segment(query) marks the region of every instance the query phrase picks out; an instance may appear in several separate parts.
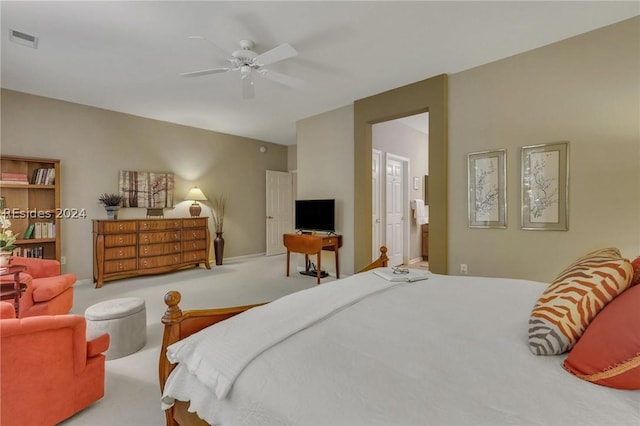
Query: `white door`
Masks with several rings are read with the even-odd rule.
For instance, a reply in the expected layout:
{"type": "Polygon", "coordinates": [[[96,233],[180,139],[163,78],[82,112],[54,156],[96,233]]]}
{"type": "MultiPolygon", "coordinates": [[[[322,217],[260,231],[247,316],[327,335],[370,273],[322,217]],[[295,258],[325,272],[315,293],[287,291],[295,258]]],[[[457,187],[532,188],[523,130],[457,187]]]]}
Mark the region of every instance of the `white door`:
{"type": "Polygon", "coordinates": [[[373,250],[372,255],[372,260],[377,259],[380,255],[379,249],[382,244],[382,239],[381,234],[382,230],[381,203],[381,181],[382,159],[382,152],[374,149],[373,151],[372,164],[372,246],[373,250]]]}
{"type": "Polygon", "coordinates": [[[291,174],[287,172],[272,171],[266,170],[266,256],[285,253],[286,249],[283,244],[283,234],[288,233],[293,231],[293,202],[292,179],[291,174]]]}
{"type": "Polygon", "coordinates": [[[385,244],[388,250],[387,254],[390,266],[395,266],[403,263],[404,231],[404,206],[405,202],[404,197],[404,162],[387,154],[386,163],[386,235],[385,244]]]}

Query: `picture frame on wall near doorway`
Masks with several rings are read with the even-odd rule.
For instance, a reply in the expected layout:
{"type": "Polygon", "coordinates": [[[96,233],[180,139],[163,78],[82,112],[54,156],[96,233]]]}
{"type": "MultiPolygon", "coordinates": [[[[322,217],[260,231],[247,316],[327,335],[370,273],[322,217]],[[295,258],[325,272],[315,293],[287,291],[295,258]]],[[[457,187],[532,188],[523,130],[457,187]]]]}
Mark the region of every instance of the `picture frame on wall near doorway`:
{"type": "Polygon", "coordinates": [[[506,177],[506,149],[498,149],[497,150],[468,153],[468,202],[469,228],[507,228],[506,177]]]}

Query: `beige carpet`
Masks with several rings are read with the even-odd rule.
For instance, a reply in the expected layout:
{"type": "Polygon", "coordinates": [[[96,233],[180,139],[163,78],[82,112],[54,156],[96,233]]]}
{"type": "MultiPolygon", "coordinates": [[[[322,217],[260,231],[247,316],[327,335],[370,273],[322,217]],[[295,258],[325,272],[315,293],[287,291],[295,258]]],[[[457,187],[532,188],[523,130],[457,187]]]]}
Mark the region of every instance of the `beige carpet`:
{"type": "MultiPolygon", "coordinates": [[[[160,408],[160,394],[157,369],[162,330],[160,319],[165,309],[163,298],[169,290],[179,290],[182,295],[181,309],[198,309],[242,305],[270,301],[287,294],[317,285],[314,277],[304,276],[292,271],[290,278],[285,276],[286,259],[284,255],[267,257],[263,256],[230,260],[221,266],[212,265],[212,269],[191,269],[167,274],[107,282],[101,289],[95,289],[93,283],[78,283],[75,287],[74,306],[71,313],[83,314],[85,309],[95,303],[114,298],[135,296],[145,299],[147,315],[147,344],[143,349],[131,355],[106,362],[105,397],[61,424],[67,426],[159,426],[165,424],[165,417],[160,408]]],[[[292,255],[292,265],[298,264],[298,255],[292,255]]],[[[332,281],[334,277],[326,277],[322,282],[332,281]]]]}

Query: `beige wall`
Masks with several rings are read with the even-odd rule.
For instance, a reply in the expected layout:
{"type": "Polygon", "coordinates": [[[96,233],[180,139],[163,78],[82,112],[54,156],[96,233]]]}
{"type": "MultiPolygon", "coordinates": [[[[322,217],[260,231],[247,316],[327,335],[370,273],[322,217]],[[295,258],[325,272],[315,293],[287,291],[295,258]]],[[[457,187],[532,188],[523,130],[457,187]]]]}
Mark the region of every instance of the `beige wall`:
{"type": "MultiPolygon", "coordinates": [[[[336,231],[343,236],[343,245],[339,252],[341,274],[353,274],[354,252],[354,183],[353,169],[354,165],[353,134],[354,119],[351,105],[298,121],[297,128],[298,143],[297,154],[297,199],[332,198],[336,200],[336,231]]],[[[329,252],[322,260],[323,269],[330,273],[335,273],[334,256],[329,252]]]]}
{"type": "MultiPolygon", "coordinates": [[[[68,261],[64,269],[76,273],[80,279],[92,278],[92,250],[91,219],[106,219],[104,210],[96,201],[101,192],[118,192],[118,174],[120,170],[163,171],[176,173],[175,209],[165,211],[165,217],[188,216],[188,203],[182,199],[191,186],[198,185],[209,199],[222,192],[228,196],[228,201],[224,232],[226,257],[265,253],[265,170],[287,171],[287,146],[172,124],[2,89],[1,110],[1,138],[0,153],[36,157],[56,158],[61,160],[61,207],[85,208],[89,216],[83,220],[67,220],[62,223],[62,252],[68,261]],[[260,146],[267,146],[265,154],[259,151],[260,146]]],[[[120,218],[145,217],[145,209],[122,209],[120,218]]],[[[202,214],[210,216],[209,210],[205,207],[202,214]]]]}
{"type": "MultiPolygon", "coordinates": [[[[636,257],[640,251],[640,17],[542,48],[450,76],[449,81],[449,138],[448,181],[449,215],[448,266],[450,273],[456,274],[460,263],[468,263],[470,275],[503,276],[548,281],[554,278],[564,266],[583,253],[605,246],[618,246],[627,257],[636,257]],[[570,231],[525,231],[520,229],[519,150],[522,145],[570,140],[570,231]],[[507,148],[508,229],[469,229],[467,216],[467,153],[495,148],[507,148]]],[[[308,161],[304,172],[310,176],[325,169],[325,164],[308,161]]],[[[353,179],[354,167],[333,170],[346,182],[353,179]]],[[[350,128],[344,126],[342,135],[333,135],[347,144],[354,144],[350,128]]],[[[336,132],[333,121],[323,120],[324,128],[313,129],[319,133],[336,132]]],[[[356,152],[363,156],[363,164],[370,164],[370,158],[363,154],[367,147],[356,144],[356,152]]],[[[303,136],[298,139],[299,152],[312,141],[303,136]]],[[[338,155],[348,151],[351,147],[343,146],[338,155]]],[[[356,212],[355,220],[368,221],[356,212]]],[[[362,207],[368,203],[364,193],[362,207]]],[[[371,252],[366,247],[363,256],[371,252]]]]}
{"type": "MultiPolygon", "coordinates": [[[[434,98],[449,114],[449,126],[441,113],[429,126],[446,140],[449,131],[449,160],[441,165],[440,158],[447,158],[446,145],[430,161],[437,164],[448,177],[449,189],[444,194],[432,193],[442,200],[449,199],[448,234],[440,259],[444,261],[442,268],[456,274],[460,263],[468,263],[470,274],[517,277],[545,281],[552,279],[564,265],[586,251],[604,246],[618,246],[628,258],[640,254],[640,57],[640,17],[449,77],[449,95],[434,88],[434,98]],[[519,150],[521,146],[564,140],[570,140],[570,231],[522,231],[519,226],[519,150]],[[470,152],[495,148],[507,148],[508,228],[504,230],[469,229],[467,219],[466,155],[470,152]]],[[[209,197],[221,191],[231,195],[226,223],[227,257],[264,252],[264,170],[287,170],[287,147],[2,90],[2,153],[62,159],[62,206],[86,208],[91,219],[106,217],[95,199],[100,192],[117,190],[117,174],[120,169],[175,171],[178,179],[175,196],[185,193],[192,184],[200,185],[209,197]],[[258,152],[259,145],[269,146],[265,155],[258,152]]],[[[342,272],[351,273],[356,262],[364,264],[371,251],[365,241],[371,220],[365,212],[355,213],[358,197],[362,206],[370,205],[370,193],[356,193],[356,188],[367,188],[365,165],[370,165],[370,144],[353,142],[367,132],[363,125],[368,119],[351,105],[299,121],[296,165],[288,168],[298,170],[298,197],[332,197],[337,199],[337,225],[345,244],[340,252],[342,272]],[[356,223],[363,230],[355,235],[356,223]]],[[[68,268],[83,278],[91,276],[91,220],[63,223],[63,250],[68,260],[68,268]]],[[[424,111],[416,107],[426,95],[420,90],[429,80],[393,90],[393,103],[407,110],[403,115],[424,111]]],[[[189,204],[182,203],[170,214],[185,215],[189,204]]],[[[375,96],[384,103],[386,93],[375,96]]]]}
{"type": "Polygon", "coordinates": [[[640,251],[640,17],[506,59],[450,76],[449,152],[450,224],[450,273],[457,273],[460,263],[468,263],[470,275],[503,276],[550,281],[573,259],[591,250],[610,246],[619,247],[625,256],[636,257],[640,251]],[[569,231],[526,231],[520,229],[520,147],[558,141],[570,141],[569,231]],[[471,152],[505,147],[507,153],[508,229],[468,229],[467,206],[466,155],[471,152]]]}

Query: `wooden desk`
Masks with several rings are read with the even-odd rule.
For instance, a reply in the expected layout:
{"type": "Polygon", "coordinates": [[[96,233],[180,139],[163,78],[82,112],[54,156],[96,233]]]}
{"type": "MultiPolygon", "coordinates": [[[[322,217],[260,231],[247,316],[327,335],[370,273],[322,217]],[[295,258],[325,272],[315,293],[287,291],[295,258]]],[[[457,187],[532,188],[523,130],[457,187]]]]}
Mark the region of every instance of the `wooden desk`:
{"type": "Polygon", "coordinates": [[[320,284],[321,274],[321,250],[335,251],[336,277],[340,278],[339,269],[339,249],[342,245],[342,235],[308,234],[283,234],[283,240],[284,244],[287,249],[287,259],[286,276],[289,276],[290,264],[290,253],[293,252],[305,254],[305,267],[308,272],[308,256],[313,254],[317,255],[317,283],[320,284]]]}
{"type": "Polygon", "coordinates": [[[0,285],[0,300],[14,299],[13,300],[14,307],[17,319],[19,316],[19,301],[22,294],[26,289],[26,284],[20,283],[19,274],[25,271],[26,267],[22,265],[8,265],[0,268],[0,276],[13,275],[13,282],[5,282],[0,285]]]}

